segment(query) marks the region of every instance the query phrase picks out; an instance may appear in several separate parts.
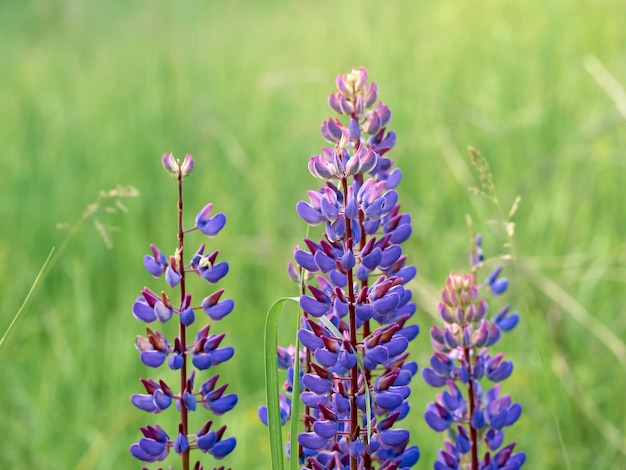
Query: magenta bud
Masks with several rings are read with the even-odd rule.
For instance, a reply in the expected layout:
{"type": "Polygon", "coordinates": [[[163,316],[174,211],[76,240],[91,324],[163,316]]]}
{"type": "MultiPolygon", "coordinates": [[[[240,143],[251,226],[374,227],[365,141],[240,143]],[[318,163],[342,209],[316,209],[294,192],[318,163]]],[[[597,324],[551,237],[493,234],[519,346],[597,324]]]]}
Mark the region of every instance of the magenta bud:
{"type": "Polygon", "coordinates": [[[340,103],[340,93],[334,93],[329,96],[328,101],[329,106],[331,109],[339,114],[343,113],[340,103]]]}
{"type": "Polygon", "coordinates": [[[340,108],[342,113],[348,115],[352,114],[353,111],[354,113],[354,107],[352,103],[347,100],[344,96],[340,96],[339,102],[340,108]]]}
{"type": "Polygon", "coordinates": [[[359,116],[363,115],[365,111],[364,101],[363,100],[363,96],[360,94],[356,96],[356,98],[354,106],[354,113],[359,116]]]}
{"type": "Polygon", "coordinates": [[[379,103],[374,110],[375,114],[380,117],[381,123],[380,122],[381,127],[386,127],[389,123],[391,119],[391,111],[389,107],[383,103],[379,103]]]}
{"type": "Polygon", "coordinates": [[[162,164],[165,169],[169,172],[173,174],[176,174],[178,170],[178,165],[172,153],[168,153],[170,154],[164,154],[162,158],[162,164]]]}
{"type": "Polygon", "coordinates": [[[336,85],[338,90],[345,95],[349,95],[352,91],[350,85],[348,81],[348,76],[344,75],[338,75],[336,79],[336,85]]]}
{"type": "Polygon", "coordinates": [[[193,158],[190,154],[186,154],[184,158],[184,160],[180,167],[180,169],[182,176],[188,176],[193,170],[194,166],[194,162],[193,158]]]}
{"type": "Polygon", "coordinates": [[[342,128],[341,122],[337,119],[330,118],[322,124],[321,129],[322,136],[328,141],[332,143],[336,143],[341,137],[342,133],[342,128]]]}
{"type": "Polygon", "coordinates": [[[454,317],[451,315],[449,310],[446,305],[442,302],[441,301],[438,305],[438,312],[442,319],[447,323],[454,323],[455,321],[454,317]]]}
{"type": "Polygon", "coordinates": [[[378,87],[376,83],[372,82],[368,88],[365,94],[365,99],[364,104],[366,108],[370,108],[376,101],[378,97],[378,87]]]}
{"type": "Polygon", "coordinates": [[[367,84],[368,76],[368,71],[363,67],[361,67],[357,70],[353,69],[351,73],[351,77],[354,81],[354,87],[357,91],[361,89],[367,84]]]}
{"type": "Polygon", "coordinates": [[[374,135],[378,133],[382,128],[382,121],[379,115],[375,113],[371,113],[366,122],[364,130],[370,135],[374,135]]]}
{"type": "Polygon", "coordinates": [[[349,137],[351,141],[358,142],[361,136],[358,122],[353,118],[350,119],[348,130],[349,132],[349,137]]]}

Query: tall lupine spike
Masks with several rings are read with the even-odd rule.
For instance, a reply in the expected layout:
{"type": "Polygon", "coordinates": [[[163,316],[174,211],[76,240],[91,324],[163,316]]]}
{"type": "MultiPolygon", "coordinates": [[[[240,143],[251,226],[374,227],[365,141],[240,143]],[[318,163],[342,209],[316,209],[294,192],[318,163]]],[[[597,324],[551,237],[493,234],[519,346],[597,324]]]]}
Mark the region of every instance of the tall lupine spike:
{"type": "MultiPolygon", "coordinates": [[[[391,110],[380,102],[377,106],[378,86],[369,82],[367,70],[362,67],[336,79],[337,92],[331,94],[328,102],[331,109],[343,116],[326,120],[321,127],[322,137],[335,147],[323,147],[320,153],[311,157],[308,166],[310,173],[326,183],[318,191],[308,191],[308,201],[299,201],[296,206],[297,214],[309,225],[325,224],[324,238],[318,242],[305,239],[305,248],[297,249],[289,273],[301,286],[300,304],[305,319],[297,336],[305,348],[289,358],[300,361],[303,387],[300,399],[304,405],[304,431],[298,435],[299,449],[291,449],[291,458],[298,458],[301,467],[315,469],[337,468],[355,470],[406,468],[413,466],[419,458],[419,448],[409,444],[409,432],[397,426],[408,411],[409,382],[418,369],[414,362],[406,363],[408,343],[419,333],[419,326],[406,322],[416,312],[407,284],[415,274],[415,268],[407,265],[401,244],[410,234],[410,216],[401,213],[396,189],[402,174],[389,158],[380,156],[395,145],[395,133],[386,130],[391,118],[391,110]]],[[[293,365],[290,365],[284,390],[290,390],[293,382],[293,365]]],[[[266,422],[267,410],[262,406],[258,415],[266,422]]]]}
{"type": "MultiPolygon", "coordinates": [[[[180,456],[182,470],[190,470],[190,450],[197,450],[210,454],[216,459],[221,459],[234,450],[236,443],[235,437],[224,437],[225,425],[217,431],[210,431],[211,419],[195,433],[191,432],[190,413],[196,411],[198,402],[215,415],[221,415],[229,411],[236,405],[238,398],[236,394],[225,394],[228,383],[215,388],[219,375],[215,375],[202,384],[199,392],[194,390],[195,371],[189,362],[189,355],[197,370],[203,370],[228,360],[235,354],[232,347],[218,347],[224,338],[224,333],[209,335],[210,323],[200,327],[193,342],[188,339],[192,336],[188,329],[196,320],[194,310],[203,311],[214,322],[229,314],[235,308],[232,299],[220,300],[225,290],[220,289],[204,298],[200,305],[193,305],[193,297],[187,290],[185,280],[186,274],[195,274],[213,285],[228,273],[227,262],[217,262],[218,250],[204,256],[205,244],[201,245],[187,265],[183,262],[186,234],[196,229],[209,237],[217,236],[227,221],[223,213],[212,215],[212,204],[208,204],[197,214],[194,227],[190,230],[182,228],[183,212],[183,201],[178,199],[177,249],[170,257],[166,256],[154,245],[149,245],[153,254],[144,256],[144,267],[156,279],[165,273],[165,280],[170,289],[177,288],[179,301],[173,302],[173,297],[163,291],[160,297],[146,286],[131,308],[135,318],[146,323],[151,323],[158,319],[163,324],[178,316],[178,334],[170,343],[160,331],[146,328],[148,338],[138,336],[135,342],[142,362],[149,367],[158,368],[167,362],[170,369],[179,371],[179,386],[177,391],[163,380],[141,379],[147,394],[132,394],[131,403],[138,409],[152,413],[159,413],[168,409],[177,409],[180,417],[174,440],[158,425],[141,428],[144,437],[130,447],[131,454],[137,459],[148,462],[153,462],[165,460],[172,449],[180,456]],[[173,401],[177,405],[170,408],[173,401]]],[[[191,174],[194,168],[193,158],[187,154],[182,163],[171,154],[165,154],[162,158],[162,166],[178,181],[178,194],[181,195],[183,178],[191,174]]],[[[203,469],[197,461],[193,468],[197,470],[203,469]]]]}
{"type": "Polygon", "coordinates": [[[488,349],[499,341],[502,331],[510,331],[517,323],[520,317],[517,313],[507,316],[509,309],[508,305],[490,319],[487,314],[488,310],[487,301],[481,298],[481,293],[487,289],[493,295],[501,295],[509,284],[505,278],[498,278],[503,267],[498,267],[489,275],[484,285],[478,285],[475,281],[475,272],[483,265],[482,237],[478,235],[470,258],[473,274],[461,275],[453,273],[447,278],[438,309],[445,326],[443,330],[435,325],[431,331],[431,338],[435,351],[430,361],[431,366],[422,369],[422,376],[425,382],[437,389],[447,385],[449,391],[437,395],[437,400],[427,405],[424,421],[435,431],[446,432],[445,449],[440,450],[435,469],[464,468],[471,470],[486,468],[518,470],[523,464],[526,457],[524,452],[512,453],[515,442],[503,447],[504,439],[503,428],[513,425],[521,415],[522,409],[520,403],[512,403],[510,395],[501,395],[501,382],[508,378],[513,370],[513,362],[504,359],[504,353],[490,353],[488,349]],[[481,384],[486,379],[496,384],[483,393],[481,384]]]}

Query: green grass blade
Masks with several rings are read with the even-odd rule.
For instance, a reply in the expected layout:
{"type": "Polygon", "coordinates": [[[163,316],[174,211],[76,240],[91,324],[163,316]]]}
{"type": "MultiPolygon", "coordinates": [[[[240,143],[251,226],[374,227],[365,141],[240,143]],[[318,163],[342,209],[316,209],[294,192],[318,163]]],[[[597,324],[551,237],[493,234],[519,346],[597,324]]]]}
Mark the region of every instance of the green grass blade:
{"type": "Polygon", "coordinates": [[[264,346],[266,390],[266,396],[268,411],[268,429],[270,444],[270,453],[272,469],[284,469],[282,433],[280,419],[279,390],[279,380],[277,363],[278,357],[277,353],[278,341],[277,337],[280,314],[285,304],[289,301],[299,302],[299,298],[295,297],[286,297],[278,300],[271,306],[266,316],[264,346]]]}
{"type": "Polygon", "coordinates": [[[1,348],[5,340],[20,316],[36,288],[43,276],[55,250],[53,246],[44,263],[40,269],[24,300],[16,313],[7,328],[3,335],[0,339],[0,348],[1,348]]]}
{"type": "MultiPolygon", "coordinates": [[[[290,429],[290,457],[289,470],[299,470],[299,460],[298,455],[299,445],[297,440],[297,436],[299,431],[300,419],[300,408],[301,402],[299,398],[300,394],[300,363],[299,358],[300,344],[296,333],[295,345],[294,370],[294,378],[292,398],[291,418],[290,429]]],[[[300,328],[300,321],[301,315],[298,315],[298,321],[296,331],[300,328]]]]}

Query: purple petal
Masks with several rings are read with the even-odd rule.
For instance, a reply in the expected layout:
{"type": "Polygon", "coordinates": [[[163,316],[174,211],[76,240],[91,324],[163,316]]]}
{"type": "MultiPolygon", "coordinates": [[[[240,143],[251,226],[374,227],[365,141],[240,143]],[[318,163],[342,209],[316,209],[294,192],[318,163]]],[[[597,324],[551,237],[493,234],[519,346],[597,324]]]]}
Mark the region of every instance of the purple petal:
{"type": "Polygon", "coordinates": [[[315,317],[320,317],[328,312],[329,308],[329,304],[322,302],[320,302],[311,297],[307,296],[300,296],[300,305],[303,310],[307,313],[315,317]]]}
{"type": "Polygon", "coordinates": [[[318,210],[314,209],[312,205],[303,201],[299,201],[296,206],[296,210],[299,216],[306,222],[311,225],[316,225],[322,222],[324,219],[322,215],[318,210]]]}
{"type": "Polygon", "coordinates": [[[297,335],[299,340],[304,346],[313,351],[319,348],[323,348],[324,344],[323,340],[310,331],[308,330],[300,329],[297,335]]]}
{"type": "Polygon", "coordinates": [[[391,447],[399,446],[405,443],[409,440],[410,434],[408,430],[402,429],[388,429],[379,433],[379,438],[382,444],[391,447]]]}
{"type": "Polygon", "coordinates": [[[309,391],[301,392],[300,398],[303,404],[312,408],[317,408],[318,404],[328,405],[328,397],[325,395],[319,395],[313,392],[309,391]]]}
{"type": "Polygon", "coordinates": [[[374,301],[372,305],[375,311],[382,314],[390,312],[398,306],[400,302],[400,296],[395,292],[391,292],[381,298],[374,301]]]}
{"type": "Polygon", "coordinates": [[[478,430],[479,430],[485,426],[485,418],[483,412],[479,409],[475,409],[473,414],[472,414],[470,422],[472,427],[473,427],[478,430]]]}
{"type": "Polygon", "coordinates": [[[210,405],[210,409],[217,415],[221,415],[233,409],[238,402],[238,398],[237,394],[228,394],[216,400],[211,401],[210,405]]]}
{"type": "Polygon", "coordinates": [[[452,417],[449,415],[444,418],[436,411],[436,407],[430,405],[434,404],[430,404],[425,414],[425,420],[430,427],[435,431],[440,432],[446,430],[450,425],[452,421],[452,417]]]}
{"type": "Polygon", "coordinates": [[[519,321],[519,315],[516,311],[510,315],[506,316],[500,320],[496,322],[499,328],[503,331],[509,331],[513,329],[517,325],[519,321]]]}
{"type": "Polygon", "coordinates": [[[267,407],[263,405],[258,407],[257,414],[260,421],[267,426],[268,426],[268,412],[267,407]]]}
{"type": "Polygon", "coordinates": [[[227,262],[220,262],[205,270],[202,274],[203,278],[210,283],[216,283],[221,279],[227,274],[229,270],[229,266],[227,262]]]}
{"type": "Polygon", "coordinates": [[[143,321],[147,323],[151,323],[155,321],[157,317],[154,312],[154,308],[149,306],[145,300],[143,296],[139,296],[133,305],[132,308],[133,315],[139,320],[143,321]]]}
{"type": "Polygon", "coordinates": [[[146,269],[153,277],[157,278],[161,276],[163,272],[163,266],[158,263],[153,257],[149,255],[144,255],[144,265],[146,269]]]}
{"type": "Polygon", "coordinates": [[[204,307],[205,312],[212,320],[217,321],[223,318],[231,312],[234,308],[234,301],[231,299],[227,299],[214,305],[209,307],[204,307]]]}
{"type": "Polygon", "coordinates": [[[173,370],[177,370],[181,368],[184,363],[184,361],[183,357],[179,354],[172,354],[169,359],[168,362],[168,366],[173,370]]]}
{"type": "Polygon", "coordinates": [[[324,367],[330,367],[336,363],[338,359],[338,354],[330,351],[325,348],[318,348],[315,352],[315,359],[324,367]]]}
{"type": "Polygon", "coordinates": [[[314,257],[312,254],[307,252],[303,250],[297,250],[294,255],[294,260],[295,258],[296,263],[305,269],[310,272],[315,272],[319,270],[314,257]]]}
{"type": "Polygon", "coordinates": [[[161,390],[155,390],[153,398],[154,404],[161,410],[165,410],[171,405],[172,401],[172,397],[161,390]]]}
{"type": "Polygon", "coordinates": [[[390,267],[399,259],[402,254],[402,247],[399,245],[392,245],[385,248],[382,252],[382,257],[379,264],[383,267],[390,267]]]}
{"type": "Polygon", "coordinates": [[[139,440],[139,446],[145,453],[154,457],[161,455],[166,449],[166,446],[164,442],[154,440],[154,439],[143,438],[139,440]]]}
{"type": "Polygon", "coordinates": [[[420,456],[420,452],[417,446],[412,446],[404,450],[401,456],[401,459],[399,464],[399,468],[409,468],[415,465],[419,460],[420,456]]]}
{"type": "Polygon", "coordinates": [[[147,351],[142,351],[140,354],[140,359],[142,363],[149,367],[157,368],[162,365],[166,358],[166,354],[160,351],[156,350],[151,350],[147,351]]]}
{"type": "MultiPolygon", "coordinates": [[[[209,451],[213,447],[217,441],[217,435],[213,430],[207,433],[198,437],[197,440],[197,444],[200,449],[205,452],[209,451]]],[[[264,423],[267,425],[267,422],[264,423]]]]}
{"type": "Polygon", "coordinates": [[[185,326],[189,326],[193,323],[195,319],[195,315],[192,308],[188,308],[183,310],[180,314],[180,322],[185,326]]]}
{"type": "Polygon", "coordinates": [[[359,304],[356,308],[356,313],[358,318],[362,321],[367,321],[371,319],[374,313],[374,311],[371,305],[372,304],[359,304]]]}
{"type": "Polygon", "coordinates": [[[180,274],[175,271],[174,270],[171,266],[172,265],[168,265],[166,269],[165,277],[166,281],[170,287],[174,287],[178,285],[180,282],[181,277],[180,274]]]}
{"type": "Polygon", "coordinates": [[[332,222],[336,220],[339,214],[339,208],[334,205],[325,197],[321,201],[320,207],[321,211],[321,215],[326,219],[332,222]]]}
{"type": "Polygon", "coordinates": [[[503,361],[498,367],[493,370],[487,370],[487,377],[491,380],[495,382],[499,382],[508,378],[511,374],[513,370],[513,363],[510,361],[503,361]]]}
{"type": "Polygon", "coordinates": [[[404,352],[407,348],[409,343],[408,339],[403,336],[399,335],[394,335],[394,337],[388,342],[384,344],[388,351],[390,357],[394,357],[404,352]]]}
{"type": "Polygon", "coordinates": [[[497,296],[503,293],[507,290],[508,286],[508,282],[507,278],[502,278],[494,281],[490,286],[492,293],[497,296]]]}
{"type": "Polygon", "coordinates": [[[323,420],[317,421],[313,424],[313,429],[316,434],[321,437],[325,439],[329,439],[333,437],[337,432],[337,422],[330,420],[323,420]]]}
{"type": "Polygon", "coordinates": [[[175,452],[179,454],[179,455],[188,450],[189,446],[189,443],[187,437],[183,434],[181,433],[180,432],[174,442],[174,448],[175,452]]]}
{"type": "Polygon", "coordinates": [[[407,240],[410,236],[412,232],[412,228],[410,224],[401,224],[396,227],[392,232],[391,240],[390,241],[395,244],[400,244],[407,240]]]}
{"type": "Polygon", "coordinates": [[[138,394],[133,394],[131,397],[131,403],[137,408],[144,411],[149,412],[154,412],[158,411],[158,407],[155,404],[152,395],[138,394]]]}
{"type": "Polygon", "coordinates": [[[404,400],[402,395],[395,393],[384,391],[379,391],[375,396],[375,401],[377,405],[384,409],[389,410],[394,410],[402,404],[404,400]]]}
{"type": "Polygon", "coordinates": [[[366,351],[365,356],[371,361],[378,364],[382,364],[389,359],[389,355],[388,350],[384,347],[380,345],[366,351]]]}
{"type": "Polygon", "coordinates": [[[192,362],[195,367],[200,370],[205,370],[209,368],[212,364],[211,355],[204,353],[198,353],[193,356],[192,362]]]}
{"type": "Polygon", "coordinates": [[[315,450],[319,450],[325,447],[328,442],[328,440],[319,436],[313,432],[307,432],[298,434],[297,439],[300,444],[301,445],[306,448],[315,450]]]}
{"type": "Polygon", "coordinates": [[[219,213],[212,217],[210,217],[212,207],[212,203],[207,205],[200,211],[196,217],[195,226],[203,233],[208,236],[216,236],[226,223],[226,218],[223,213],[219,213]]]}
{"type": "Polygon", "coordinates": [[[172,316],[172,310],[165,306],[162,301],[159,300],[155,305],[154,312],[157,318],[163,323],[164,323],[170,320],[172,316]]]}
{"type": "Polygon", "coordinates": [[[185,405],[186,408],[190,411],[195,411],[196,409],[197,404],[195,396],[187,391],[185,391],[183,395],[183,401],[185,405]]]}
{"type": "Polygon", "coordinates": [[[385,189],[389,189],[388,190],[396,188],[400,182],[402,177],[402,172],[400,168],[395,168],[388,176],[386,180],[385,189]]]}
{"type": "Polygon", "coordinates": [[[318,394],[322,394],[328,392],[332,388],[332,384],[330,380],[324,379],[314,374],[308,373],[303,376],[303,384],[310,390],[318,394]]]}
{"type": "Polygon", "coordinates": [[[422,371],[422,376],[425,382],[431,386],[437,388],[441,387],[445,385],[447,381],[447,377],[443,377],[439,375],[429,368],[424,368],[422,371]]]}
{"type": "Polygon", "coordinates": [[[212,359],[212,365],[217,365],[228,360],[233,357],[234,353],[234,348],[229,346],[229,347],[220,348],[213,351],[211,355],[212,359]]]}
{"type": "Polygon", "coordinates": [[[316,264],[323,273],[326,273],[335,268],[335,260],[327,255],[321,250],[319,250],[314,254],[314,259],[316,264]]]}
{"type": "Polygon", "coordinates": [[[515,403],[507,410],[507,414],[505,426],[510,426],[516,422],[519,418],[521,415],[522,411],[522,407],[519,403],[515,403]]]}
{"type": "Polygon", "coordinates": [[[141,448],[138,444],[132,444],[129,450],[130,450],[131,455],[134,457],[139,460],[147,462],[154,462],[158,460],[155,457],[148,454],[144,451],[141,448]]]}
{"type": "Polygon", "coordinates": [[[236,446],[236,438],[231,436],[226,439],[221,440],[214,445],[211,450],[213,457],[219,460],[226,456],[232,452],[236,446]]]}

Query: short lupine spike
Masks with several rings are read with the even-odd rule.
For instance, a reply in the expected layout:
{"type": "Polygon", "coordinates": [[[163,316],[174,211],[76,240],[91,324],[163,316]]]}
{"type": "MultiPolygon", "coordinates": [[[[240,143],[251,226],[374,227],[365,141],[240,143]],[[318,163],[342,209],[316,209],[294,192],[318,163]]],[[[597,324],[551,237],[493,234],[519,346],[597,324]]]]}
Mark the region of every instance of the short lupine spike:
{"type": "MultiPolygon", "coordinates": [[[[179,290],[179,302],[172,301],[174,297],[163,292],[160,296],[147,287],[143,289],[132,306],[133,317],[146,323],[152,323],[159,319],[159,324],[167,323],[178,316],[179,334],[170,343],[160,331],[146,328],[147,337],[137,336],[135,345],[140,354],[140,360],[149,367],[158,368],[166,362],[171,370],[179,371],[184,387],[176,393],[164,380],[142,379],[146,394],[132,394],[131,403],[140,410],[157,414],[169,409],[177,409],[180,415],[177,436],[172,440],[159,425],[141,428],[144,437],[130,447],[131,454],[137,459],[148,462],[163,461],[173,448],[173,452],[182,456],[183,470],[189,470],[189,453],[193,448],[212,454],[215,459],[221,459],[234,450],[237,440],[233,437],[223,438],[225,426],[216,432],[210,431],[210,420],[195,435],[188,427],[188,414],[198,411],[198,402],[215,415],[221,415],[233,409],[238,400],[237,394],[224,394],[228,384],[215,388],[219,376],[215,375],[201,386],[200,391],[194,390],[195,371],[187,371],[192,364],[199,370],[204,370],[229,360],[235,354],[231,346],[220,347],[224,334],[209,334],[210,324],[201,325],[194,342],[188,342],[187,330],[196,320],[195,310],[203,309],[211,320],[216,321],[231,313],[234,307],[232,299],[221,300],[223,288],[207,296],[199,306],[194,306],[192,295],[186,291],[185,276],[189,273],[195,274],[211,283],[216,283],[228,273],[228,263],[216,261],[218,251],[204,255],[205,244],[197,250],[188,266],[182,263],[185,234],[191,231],[179,226],[176,232],[179,245],[169,258],[154,245],[149,245],[152,253],[144,256],[144,266],[153,277],[158,278],[163,275],[168,286],[179,290]]],[[[225,225],[226,219],[223,213],[212,214],[212,204],[207,204],[196,216],[194,229],[210,237],[217,235],[225,225]]],[[[178,193],[182,195],[182,180],[194,170],[194,162],[191,155],[186,155],[182,163],[169,153],[162,156],[163,167],[178,181],[178,193]]],[[[193,468],[199,470],[203,467],[197,461],[193,468]]],[[[182,212],[182,200],[177,206],[182,212]]],[[[184,220],[180,211],[178,220],[184,220]]]]}

